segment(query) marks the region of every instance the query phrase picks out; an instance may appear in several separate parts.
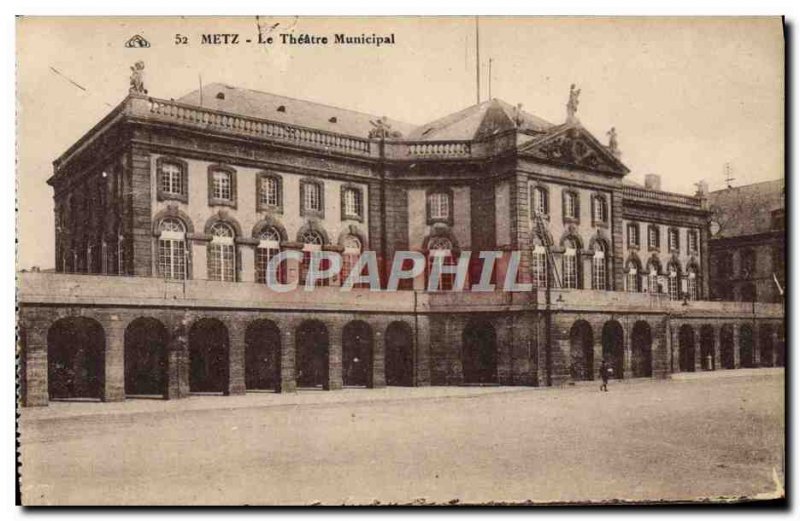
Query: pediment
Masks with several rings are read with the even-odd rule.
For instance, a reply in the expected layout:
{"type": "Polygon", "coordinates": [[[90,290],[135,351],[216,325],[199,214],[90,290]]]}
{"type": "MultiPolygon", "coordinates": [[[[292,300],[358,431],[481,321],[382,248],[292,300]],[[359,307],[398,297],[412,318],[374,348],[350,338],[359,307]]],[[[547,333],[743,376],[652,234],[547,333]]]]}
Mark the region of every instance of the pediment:
{"type": "Polygon", "coordinates": [[[611,151],[596,140],[590,133],[580,126],[567,126],[524,145],[519,150],[519,156],[531,158],[555,164],[621,175],[628,173],[628,169],[611,151]]]}

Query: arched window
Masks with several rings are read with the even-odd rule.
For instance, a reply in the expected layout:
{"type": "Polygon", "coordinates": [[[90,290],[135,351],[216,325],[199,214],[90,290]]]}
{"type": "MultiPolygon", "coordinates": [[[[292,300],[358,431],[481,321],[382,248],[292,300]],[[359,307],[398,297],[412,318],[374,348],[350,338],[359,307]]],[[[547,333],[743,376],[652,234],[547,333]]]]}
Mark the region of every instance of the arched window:
{"type": "MultiPolygon", "coordinates": [[[[309,272],[312,254],[315,251],[321,251],[324,240],[322,236],[319,232],[312,230],[305,230],[300,237],[300,240],[303,244],[303,259],[300,268],[300,284],[305,284],[309,272]]],[[[317,280],[315,283],[316,286],[328,286],[330,281],[326,280],[317,280]]],[[[320,268],[324,269],[327,267],[323,264],[320,268]]]]}
{"type": "Polygon", "coordinates": [[[668,292],[670,300],[680,300],[679,286],[680,274],[678,266],[674,263],[670,263],[668,267],[668,292]]]}
{"type": "Polygon", "coordinates": [[[222,222],[217,222],[210,228],[212,238],[208,248],[208,280],[227,281],[231,282],[236,280],[236,275],[235,248],[234,241],[235,233],[231,226],[222,222]]]}
{"type": "MultiPolygon", "coordinates": [[[[343,246],[341,280],[344,281],[350,274],[353,268],[357,262],[362,252],[362,244],[358,237],[349,234],[343,241],[343,246]]],[[[353,287],[363,287],[363,284],[357,284],[353,287]]]]}
{"type": "Polygon", "coordinates": [[[158,248],[159,254],[159,261],[158,265],[161,276],[166,279],[181,280],[186,279],[187,264],[186,260],[187,254],[185,238],[185,226],[180,220],[173,218],[166,218],[161,221],[159,228],[158,248]]]}
{"type": "Polygon", "coordinates": [[[698,289],[698,276],[696,267],[693,265],[689,265],[687,272],[687,299],[693,301],[698,300],[699,296],[698,289]]]}
{"type": "Polygon", "coordinates": [[[638,264],[632,260],[629,260],[626,266],[625,275],[626,287],[626,291],[637,293],[641,291],[639,268],[638,264]]]}
{"type": "MultiPolygon", "coordinates": [[[[443,257],[442,265],[451,266],[455,264],[453,254],[453,245],[449,238],[443,237],[432,237],[428,243],[428,276],[430,276],[435,257],[443,257]]],[[[445,290],[451,290],[453,287],[455,274],[441,274],[439,287],[434,289],[445,290]]]]}
{"type": "Polygon", "coordinates": [[[541,244],[534,247],[532,254],[532,281],[535,287],[541,288],[545,288],[547,284],[547,262],[545,249],[541,244]]]}
{"type": "Polygon", "coordinates": [[[655,294],[661,293],[659,286],[659,273],[660,269],[659,265],[654,262],[649,262],[647,272],[647,292],[655,294]]]}
{"type": "Polygon", "coordinates": [[[605,248],[604,244],[598,240],[595,245],[595,251],[592,260],[592,283],[593,289],[599,290],[603,290],[607,289],[607,270],[605,248]]]}
{"type": "MultiPolygon", "coordinates": [[[[273,227],[268,227],[261,232],[258,237],[259,241],[256,250],[256,282],[265,283],[269,282],[268,274],[267,272],[270,260],[280,252],[280,242],[281,236],[277,229],[273,227]]],[[[285,262],[280,265],[277,275],[277,281],[282,284],[286,282],[285,278],[285,262]]]]}
{"type": "Polygon", "coordinates": [[[575,242],[571,239],[567,239],[564,244],[565,250],[562,257],[563,285],[564,288],[573,289],[577,289],[579,286],[579,275],[577,249],[575,242]]]}

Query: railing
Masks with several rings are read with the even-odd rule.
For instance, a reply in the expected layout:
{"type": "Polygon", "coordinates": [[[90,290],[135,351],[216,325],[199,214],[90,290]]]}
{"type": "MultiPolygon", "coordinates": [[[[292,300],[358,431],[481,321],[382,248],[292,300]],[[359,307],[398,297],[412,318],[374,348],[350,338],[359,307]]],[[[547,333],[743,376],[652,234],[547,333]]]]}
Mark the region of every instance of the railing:
{"type": "Polygon", "coordinates": [[[429,142],[411,143],[407,145],[408,155],[420,157],[467,157],[471,155],[471,143],[467,141],[445,141],[441,142],[429,142]]]}
{"type": "Polygon", "coordinates": [[[147,98],[147,113],[164,119],[175,120],[204,127],[228,131],[319,148],[323,148],[350,154],[370,155],[370,140],[278,122],[205,109],[194,106],[152,98],[147,98]]]}
{"type": "Polygon", "coordinates": [[[656,202],[661,204],[665,203],[670,204],[670,203],[677,204],[699,208],[702,206],[700,199],[696,197],[662,191],[631,187],[625,187],[622,194],[627,198],[656,202]]]}

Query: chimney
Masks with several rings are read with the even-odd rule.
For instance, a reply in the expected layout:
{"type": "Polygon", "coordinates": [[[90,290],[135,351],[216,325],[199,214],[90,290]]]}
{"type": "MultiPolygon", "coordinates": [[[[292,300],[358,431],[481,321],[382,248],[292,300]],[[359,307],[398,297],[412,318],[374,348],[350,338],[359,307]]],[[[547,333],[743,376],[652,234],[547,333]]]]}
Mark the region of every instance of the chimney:
{"type": "Polygon", "coordinates": [[[709,192],[708,184],[704,179],[696,183],[697,189],[695,195],[697,197],[707,197],[709,192]]]}
{"type": "Polygon", "coordinates": [[[656,174],[645,174],[645,188],[651,190],[661,190],[661,182],[660,175],[656,174]]]}

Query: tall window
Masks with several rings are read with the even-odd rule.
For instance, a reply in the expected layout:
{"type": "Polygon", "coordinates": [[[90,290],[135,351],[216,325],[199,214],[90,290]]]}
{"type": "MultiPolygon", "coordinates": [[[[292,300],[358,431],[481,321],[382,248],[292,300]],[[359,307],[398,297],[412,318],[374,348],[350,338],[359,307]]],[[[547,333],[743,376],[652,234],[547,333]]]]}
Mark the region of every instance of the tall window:
{"type": "Polygon", "coordinates": [[[184,190],[183,187],[183,170],[181,166],[177,164],[169,162],[163,162],[161,165],[161,191],[166,194],[175,195],[182,195],[184,190]]]}
{"type": "Polygon", "coordinates": [[[315,183],[303,183],[303,208],[307,211],[322,212],[323,210],[322,185],[315,183]]]}
{"type": "Polygon", "coordinates": [[[639,225],[636,223],[630,223],[627,226],[628,247],[638,248],[640,244],[639,231],[639,225]]]}
{"type": "Polygon", "coordinates": [[[605,197],[601,196],[596,196],[593,198],[594,206],[594,212],[593,219],[595,223],[603,223],[607,222],[608,218],[608,212],[607,201],[605,197]]]}
{"type": "Polygon", "coordinates": [[[532,253],[532,277],[534,286],[541,288],[545,288],[547,284],[547,264],[546,253],[544,247],[540,245],[536,245],[532,253]]]}
{"type": "MultiPolygon", "coordinates": [[[[303,233],[300,239],[303,244],[303,259],[300,266],[299,280],[300,284],[305,284],[309,273],[312,255],[314,251],[320,251],[324,242],[322,236],[317,231],[309,230],[303,233]]],[[[316,286],[325,286],[329,285],[327,280],[317,280],[315,283],[316,286]]],[[[309,186],[319,186],[317,185],[306,185],[309,186]]],[[[324,269],[326,266],[320,266],[324,269]]]]}
{"type": "Polygon", "coordinates": [[[578,288],[578,268],[577,251],[574,241],[568,240],[565,244],[565,251],[562,258],[563,284],[563,288],[574,289],[578,288]]]}
{"type": "Polygon", "coordinates": [[[343,218],[362,218],[363,214],[362,193],[360,189],[347,187],[342,189],[343,218]]]}
{"type": "Polygon", "coordinates": [[[564,217],[571,219],[578,219],[579,215],[578,204],[578,195],[573,192],[566,192],[564,198],[564,217]]]}
{"type": "Polygon", "coordinates": [[[211,229],[212,240],[209,245],[208,252],[208,280],[227,281],[235,281],[235,251],[234,240],[235,234],[232,228],[228,225],[219,221],[213,225],[211,229]]]}
{"type": "Polygon", "coordinates": [[[266,175],[262,174],[259,178],[259,203],[261,207],[271,207],[273,208],[282,206],[281,187],[280,177],[272,175],[266,175]]]}
{"type": "MultiPolygon", "coordinates": [[[[344,240],[344,250],[342,256],[342,263],[341,280],[344,281],[349,276],[356,264],[362,252],[362,245],[360,240],[355,235],[348,235],[344,240]]],[[[353,287],[363,287],[365,284],[357,284],[353,287]]]]}
{"type": "Polygon", "coordinates": [[[698,240],[698,235],[696,230],[687,230],[687,245],[689,253],[695,253],[699,251],[698,240]]]}
{"type": "Polygon", "coordinates": [[[428,195],[428,200],[429,220],[448,220],[450,217],[450,201],[449,194],[445,192],[434,192],[429,194],[428,195]]]}
{"type": "Polygon", "coordinates": [[[660,250],[660,236],[659,229],[657,225],[648,225],[648,248],[651,250],[660,250]]]}
{"type": "MultiPolygon", "coordinates": [[[[451,266],[455,264],[455,260],[452,252],[453,246],[451,241],[445,237],[434,237],[429,240],[428,247],[429,252],[428,259],[428,277],[431,276],[433,263],[437,257],[442,257],[442,266],[451,266]]],[[[438,287],[434,289],[443,290],[450,290],[453,288],[455,276],[454,274],[442,273],[440,279],[438,287]]],[[[426,280],[426,288],[428,283],[426,280]]]]}
{"type": "Polygon", "coordinates": [[[625,273],[626,277],[626,291],[636,293],[641,291],[640,285],[640,281],[639,270],[637,264],[633,262],[628,262],[625,273]]]}
{"type": "Polygon", "coordinates": [[[669,230],[668,237],[668,244],[670,252],[680,252],[679,231],[673,228],[669,230]]]}
{"type": "Polygon", "coordinates": [[[212,176],[212,198],[220,200],[232,200],[232,184],[230,172],[219,170],[214,170],[212,176]]]}
{"type": "Polygon", "coordinates": [[[659,286],[658,279],[659,271],[658,267],[654,263],[650,263],[648,268],[647,281],[647,289],[649,293],[657,294],[661,292],[659,286]]]}
{"type": "Polygon", "coordinates": [[[607,281],[606,258],[603,244],[601,242],[597,242],[595,246],[595,252],[592,261],[592,283],[593,289],[599,290],[603,290],[607,289],[607,281]]]}
{"type": "MultiPolygon", "coordinates": [[[[260,233],[258,245],[256,249],[256,282],[265,283],[269,283],[268,272],[269,262],[274,257],[280,253],[280,233],[273,227],[269,227],[260,233]]],[[[286,263],[281,263],[275,279],[282,284],[286,282],[285,269],[286,263]]]]}
{"type": "Polygon", "coordinates": [[[694,301],[698,299],[698,280],[696,270],[693,266],[688,269],[687,282],[687,294],[688,300],[694,301]]]}
{"type": "Polygon", "coordinates": [[[542,187],[534,187],[532,194],[532,205],[533,211],[535,215],[548,215],[549,211],[548,204],[548,194],[546,189],[542,187]]]}
{"type": "Polygon", "coordinates": [[[670,300],[680,300],[679,287],[679,273],[678,269],[674,264],[670,264],[668,271],[668,292],[670,300]]]}
{"type": "Polygon", "coordinates": [[[182,222],[177,219],[169,218],[162,220],[160,226],[160,233],[158,241],[159,249],[159,267],[161,275],[164,279],[183,280],[186,278],[186,257],[185,228],[182,222]]]}

